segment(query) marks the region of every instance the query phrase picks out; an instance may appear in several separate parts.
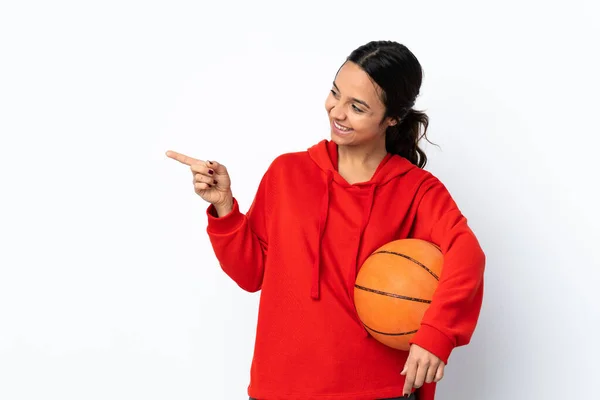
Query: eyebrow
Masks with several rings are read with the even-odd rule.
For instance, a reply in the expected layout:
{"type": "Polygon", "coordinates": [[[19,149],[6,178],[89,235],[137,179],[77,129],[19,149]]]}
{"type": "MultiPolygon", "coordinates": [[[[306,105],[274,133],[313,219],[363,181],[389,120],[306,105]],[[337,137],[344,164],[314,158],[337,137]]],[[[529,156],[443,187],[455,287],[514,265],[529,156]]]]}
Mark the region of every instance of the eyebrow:
{"type": "MultiPolygon", "coordinates": [[[[353,101],[363,105],[367,108],[370,109],[370,106],[365,102],[359,99],[355,98],[351,98],[353,101]]],[[[334,80],[333,85],[339,92],[340,90],[337,86],[335,82],[334,80]]]]}

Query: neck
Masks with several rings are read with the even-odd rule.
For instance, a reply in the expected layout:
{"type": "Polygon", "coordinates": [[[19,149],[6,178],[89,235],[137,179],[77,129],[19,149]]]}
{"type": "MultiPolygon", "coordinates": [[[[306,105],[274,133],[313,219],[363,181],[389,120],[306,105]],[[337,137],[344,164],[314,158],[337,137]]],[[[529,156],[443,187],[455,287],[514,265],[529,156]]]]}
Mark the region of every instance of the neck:
{"type": "Polygon", "coordinates": [[[385,140],[372,144],[359,146],[338,146],[338,165],[341,166],[341,165],[353,167],[360,167],[368,169],[375,169],[387,154],[385,146],[385,140]]]}

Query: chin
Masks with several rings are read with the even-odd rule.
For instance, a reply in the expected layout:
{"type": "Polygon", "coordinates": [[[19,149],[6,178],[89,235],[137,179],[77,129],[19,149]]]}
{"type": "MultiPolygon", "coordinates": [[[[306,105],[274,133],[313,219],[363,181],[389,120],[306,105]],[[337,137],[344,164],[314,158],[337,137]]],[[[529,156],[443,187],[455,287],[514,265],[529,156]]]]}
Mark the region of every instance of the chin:
{"type": "Polygon", "coordinates": [[[337,144],[338,145],[346,145],[351,144],[352,140],[350,136],[341,136],[337,134],[334,130],[331,130],[331,141],[337,144]]]}

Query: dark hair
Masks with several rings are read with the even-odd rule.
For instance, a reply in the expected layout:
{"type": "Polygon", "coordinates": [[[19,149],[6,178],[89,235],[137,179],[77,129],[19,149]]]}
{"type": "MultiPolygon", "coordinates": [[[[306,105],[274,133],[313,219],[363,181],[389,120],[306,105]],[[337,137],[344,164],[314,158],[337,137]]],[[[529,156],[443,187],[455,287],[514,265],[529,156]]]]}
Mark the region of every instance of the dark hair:
{"type": "Polygon", "coordinates": [[[427,163],[427,157],[425,153],[419,146],[420,139],[424,138],[428,141],[426,134],[429,122],[428,116],[423,112],[412,109],[419,94],[423,76],[423,72],[420,63],[411,51],[405,46],[399,43],[391,41],[372,41],[353,51],[347,59],[361,67],[383,91],[382,100],[386,108],[384,118],[391,117],[398,120],[397,125],[388,127],[386,131],[386,150],[390,153],[400,155],[422,169],[427,163]],[[423,132],[419,133],[423,127],[423,132]]]}

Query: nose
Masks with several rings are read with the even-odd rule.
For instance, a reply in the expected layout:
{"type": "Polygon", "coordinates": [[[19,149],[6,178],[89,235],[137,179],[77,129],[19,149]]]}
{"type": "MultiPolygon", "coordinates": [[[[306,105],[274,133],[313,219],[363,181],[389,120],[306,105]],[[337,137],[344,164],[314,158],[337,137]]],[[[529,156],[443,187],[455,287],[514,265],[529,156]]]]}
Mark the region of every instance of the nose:
{"type": "Polygon", "coordinates": [[[331,117],[331,118],[342,121],[345,119],[345,113],[342,106],[339,104],[335,104],[331,109],[329,113],[331,117]]]}

